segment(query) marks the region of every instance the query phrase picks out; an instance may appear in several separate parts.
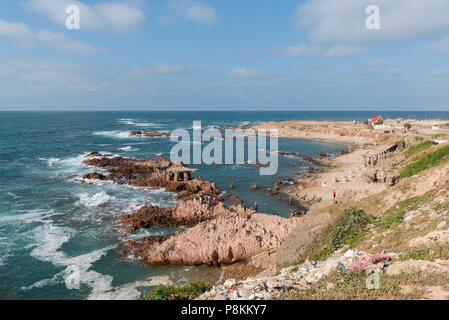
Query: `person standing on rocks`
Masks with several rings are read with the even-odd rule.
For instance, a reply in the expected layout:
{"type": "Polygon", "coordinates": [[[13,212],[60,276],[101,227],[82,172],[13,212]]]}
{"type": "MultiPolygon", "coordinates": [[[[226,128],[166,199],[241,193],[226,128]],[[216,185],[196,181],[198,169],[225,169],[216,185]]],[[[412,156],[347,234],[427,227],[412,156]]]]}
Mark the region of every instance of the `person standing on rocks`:
{"type": "Polygon", "coordinates": [[[254,207],[255,212],[258,212],[258,205],[256,201],[254,207]]]}

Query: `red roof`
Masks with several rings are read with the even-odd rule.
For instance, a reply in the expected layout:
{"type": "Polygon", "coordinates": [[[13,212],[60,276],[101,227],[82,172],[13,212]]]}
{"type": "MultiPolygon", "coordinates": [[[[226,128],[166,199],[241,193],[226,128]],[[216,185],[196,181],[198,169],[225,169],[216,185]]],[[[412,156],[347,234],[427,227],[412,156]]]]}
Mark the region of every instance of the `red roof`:
{"type": "Polygon", "coordinates": [[[378,115],[377,116],[373,116],[372,119],[372,121],[373,123],[384,120],[382,118],[382,116],[378,115]]]}

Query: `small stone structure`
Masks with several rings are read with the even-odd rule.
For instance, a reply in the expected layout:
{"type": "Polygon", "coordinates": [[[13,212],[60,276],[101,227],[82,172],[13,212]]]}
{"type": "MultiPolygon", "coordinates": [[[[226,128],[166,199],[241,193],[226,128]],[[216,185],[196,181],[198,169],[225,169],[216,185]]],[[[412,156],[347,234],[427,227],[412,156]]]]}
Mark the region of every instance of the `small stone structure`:
{"type": "Polygon", "coordinates": [[[191,174],[197,171],[197,169],[193,169],[185,167],[182,163],[178,165],[174,165],[166,169],[166,177],[167,181],[173,181],[177,182],[184,181],[190,181],[192,178],[191,174]]]}
{"type": "Polygon", "coordinates": [[[374,166],[382,159],[386,159],[392,156],[394,152],[398,150],[400,145],[405,143],[403,142],[399,142],[378,153],[374,154],[369,154],[363,155],[364,159],[364,165],[365,167],[370,166],[374,166]]]}

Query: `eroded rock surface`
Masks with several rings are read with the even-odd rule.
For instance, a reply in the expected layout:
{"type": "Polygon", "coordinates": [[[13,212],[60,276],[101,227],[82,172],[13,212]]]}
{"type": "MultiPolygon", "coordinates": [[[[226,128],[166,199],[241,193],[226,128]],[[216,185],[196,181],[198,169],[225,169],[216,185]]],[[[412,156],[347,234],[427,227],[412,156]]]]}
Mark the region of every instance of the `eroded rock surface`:
{"type": "Polygon", "coordinates": [[[175,234],[170,236],[156,237],[127,242],[133,254],[148,264],[177,264],[194,265],[205,264],[210,265],[227,264],[246,259],[266,251],[279,247],[296,224],[296,220],[286,219],[276,216],[260,214],[256,214],[249,216],[238,214],[228,215],[218,215],[215,219],[202,222],[185,232],[175,234]]]}

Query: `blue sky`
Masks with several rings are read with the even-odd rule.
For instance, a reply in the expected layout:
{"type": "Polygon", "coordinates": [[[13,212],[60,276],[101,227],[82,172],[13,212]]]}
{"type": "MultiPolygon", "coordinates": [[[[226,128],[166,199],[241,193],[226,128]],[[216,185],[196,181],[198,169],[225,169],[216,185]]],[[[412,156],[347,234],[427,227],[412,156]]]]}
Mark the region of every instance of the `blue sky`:
{"type": "Polygon", "coordinates": [[[79,1],[59,0],[5,0],[0,2],[0,110],[449,110],[449,0],[310,0],[306,1],[230,0],[154,0],[79,1]],[[81,30],[67,30],[65,26],[65,8],[72,3],[81,8],[81,30]],[[365,8],[373,3],[380,8],[380,30],[367,30],[365,8]]]}

